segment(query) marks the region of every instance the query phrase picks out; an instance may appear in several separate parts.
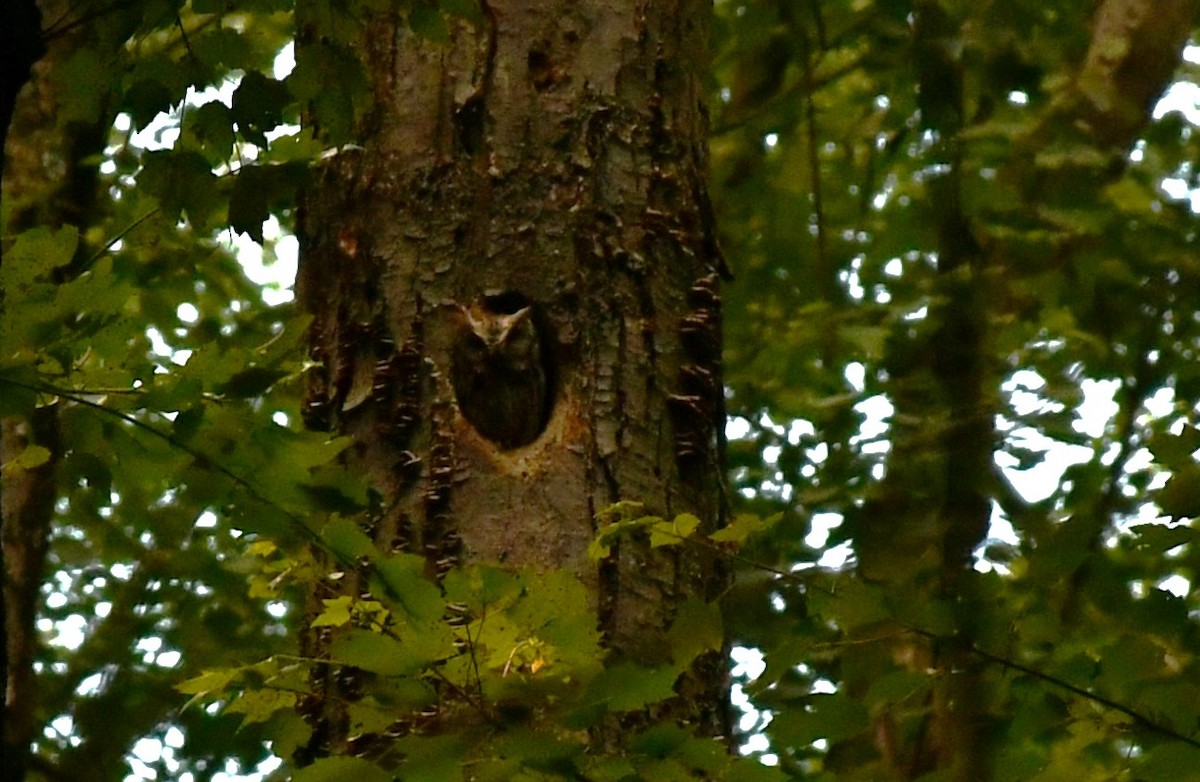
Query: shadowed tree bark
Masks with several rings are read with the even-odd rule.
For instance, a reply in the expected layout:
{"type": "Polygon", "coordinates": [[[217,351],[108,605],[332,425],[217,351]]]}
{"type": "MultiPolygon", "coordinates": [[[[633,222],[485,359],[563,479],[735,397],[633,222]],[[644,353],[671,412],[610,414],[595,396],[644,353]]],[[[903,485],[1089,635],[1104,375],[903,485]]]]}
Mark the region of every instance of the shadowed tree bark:
{"type": "MultiPolygon", "coordinates": [[[[9,646],[25,647],[20,637],[26,636],[31,628],[22,627],[28,613],[15,606],[16,594],[10,599],[10,571],[14,577],[24,574],[25,568],[19,563],[10,564],[6,545],[0,542],[0,574],[3,578],[3,589],[0,595],[0,626],[5,640],[0,645],[0,691],[4,693],[4,705],[0,712],[0,760],[5,780],[19,780],[23,775],[23,727],[11,728],[10,705],[22,688],[18,685],[14,693],[10,685],[13,680],[10,659],[24,660],[26,655],[10,656],[9,646]]],[[[40,13],[35,0],[15,0],[5,5],[0,15],[0,33],[3,37],[3,47],[11,60],[3,72],[0,84],[0,175],[4,169],[4,149],[18,94],[29,79],[30,69],[42,54],[40,13]]],[[[35,492],[36,475],[0,479],[0,536],[6,528],[4,521],[35,492]]],[[[0,463],[6,463],[17,442],[16,422],[0,422],[0,463]]],[[[2,259],[4,242],[0,242],[0,263],[2,259]]],[[[0,290],[0,308],[4,302],[0,290]]]]}
{"type": "MultiPolygon", "coordinates": [[[[19,232],[38,226],[57,228],[67,224],[82,225],[96,198],[96,156],[113,118],[102,108],[93,121],[63,121],[59,112],[63,82],[56,70],[79,46],[93,45],[98,35],[96,26],[68,24],[58,35],[45,36],[41,27],[43,19],[71,20],[73,11],[66,2],[47,1],[6,3],[2,23],[6,52],[17,57],[13,67],[5,67],[0,115],[4,132],[3,196],[5,203],[4,245],[19,232]]],[[[14,782],[26,778],[30,747],[44,716],[39,713],[33,664],[39,642],[35,626],[56,494],[56,468],[61,454],[57,404],[41,399],[42,404],[27,416],[9,416],[0,421],[0,463],[9,464],[31,444],[50,450],[49,459],[31,469],[5,469],[0,480],[0,547],[5,578],[3,600],[5,702],[0,780],[14,782]]],[[[73,272],[63,269],[63,280],[73,272]]]]}

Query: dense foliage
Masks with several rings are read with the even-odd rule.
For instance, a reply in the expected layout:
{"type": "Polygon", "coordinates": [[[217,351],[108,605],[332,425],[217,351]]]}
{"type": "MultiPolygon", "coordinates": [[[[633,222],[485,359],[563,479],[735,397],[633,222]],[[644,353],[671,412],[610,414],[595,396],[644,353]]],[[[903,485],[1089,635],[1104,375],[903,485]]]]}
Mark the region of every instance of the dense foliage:
{"type": "MultiPolygon", "coordinates": [[[[720,547],[740,572],[723,608],[735,649],[742,741],[779,770],[733,763],[675,726],[650,726],[627,759],[588,755],[586,732],[604,711],[635,711],[669,696],[678,670],[721,639],[712,608],[697,601],[681,613],[671,666],[606,669],[579,587],[568,578],[477,568],[456,573],[437,591],[410,559],[374,553],[355,522],[371,494],[335,461],[346,443],[303,431],[299,399],[305,323],[282,294],[269,299],[246,275],[248,259],[291,259],[294,192],[321,151],[351,142],[349,118],[371,111],[348,32],[378,3],[300,2],[275,0],[65,4],[46,41],[73,41],[48,78],[58,85],[54,120],[67,138],[101,126],[105,141],[82,160],[98,177],[81,213],[49,204],[45,186],[7,167],[0,291],[0,416],[54,412],[56,437],[31,443],[3,468],[8,476],[54,467],[58,487],[37,628],[32,779],[212,779],[291,753],[307,729],[292,710],[307,678],[293,638],[297,597],[329,575],[310,554],[314,542],[344,567],[372,566],[378,602],[330,599],[319,623],[354,628],[339,644],[340,659],[386,682],[352,715],[364,732],[379,732],[434,698],[429,683],[475,691],[489,719],[460,737],[394,745],[420,779],[495,778],[754,778],[1183,779],[1200,761],[1199,511],[1200,271],[1190,194],[1197,185],[1193,49],[1178,66],[1172,100],[1152,111],[1161,84],[1089,83],[1098,34],[1091,3],[831,2],[768,0],[716,3],[711,185],[734,281],[725,288],[726,381],[730,391],[730,491],[740,516],[717,540],[691,540],[692,520],[642,518],[633,504],[610,509],[612,534],[650,534],[655,544],[720,547]],[[288,74],[272,68],[295,29],[310,42],[288,74]],[[1080,108],[1111,86],[1125,124],[1080,108]],[[986,530],[946,523],[982,496],[986,530]],[[495,732],[497,718],[525,727],[495,732]]],[[[432,38],[477,12],[468,2],[410,3],[409,23],[432,38]]],[[[347,758],[312,767],[307,778],[387,778],[373,764],[347,758]]],[[[1137,43],[1174,52],[1167,39],[1137,43]]]]}
{"type": "Polygon", "coordinates": [[[1197,284],[1194,215],[1189,202],[1196,150],[1185,61],[1174,101],[1154,115],[1141,104],[1123,142],[1118,121],[1090,129],[1079,106],[1096,76],[1090,4],[919,4],[895,3],[759,3],[722,13],[724,49],[718,73],[726,88],[711,142],[721,219],[740,277],[727,298],[727,379],[743,424],[731,449],[733,476],[749,507],[786,516],[751,557],[803,575],[740,588],[734,634],[764,651],[766,672],[746,689],[775,716],[764,731],[785,767],[798,772],[825,766],[842,778],[909,778],[931,770],[925,747],[946,739],[929,727],[965,678],[964,731],[949,738],[981,747],[970,759],[1001,779],[1165,778],[1181,774],[1198,755],[1195,503],[1197,284]],[[934,546],[967,530],[939,527],[974,496],[988,499],[990,528],[970,533],[971,560],[960,564],[934,546]],[[833,548],[847,545],[859,568],[812,568],[833,548]],[[982,442],[986,461],[971,460],[971,438],[982,442]],[[965,341],[975,358],[955,355],[965,341]]]}

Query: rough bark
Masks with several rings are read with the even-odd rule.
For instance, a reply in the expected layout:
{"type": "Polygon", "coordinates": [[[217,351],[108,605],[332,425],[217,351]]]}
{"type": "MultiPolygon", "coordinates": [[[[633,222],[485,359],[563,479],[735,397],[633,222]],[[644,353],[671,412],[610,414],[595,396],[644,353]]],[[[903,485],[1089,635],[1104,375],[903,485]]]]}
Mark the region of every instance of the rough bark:
{"type": "MultiPolygon", "coordinates": [[[[23,670],[17,670],[17,681],[13,678],[12,659],[21,663],[27,659],[28,632],[33,626],[26,616],[15,613],[26,601],[15,593],[25,568],[20,564],[10,565],[8,546],[0,542],[0,575],[4,584],[0,600],[0,628],[3,632],[3,641],[0,645],[0,692],[4,692],[5,702],[0,711],[0,764],[4,781],[11,782],[21,779],[24,773],[25,737],[29,732],[27,726],[12,718],[28,709],[15,703],[28,688],[21,680],[23,670]],[[18,654],[9,654],[10,645],[18,649],[18,654]]],[[[18,0],[5,5],[0,18],[4,49],[13,60],[4,70],[0,90],[0,176],[3,172],[3,151],[18,95],[30,76],[30,69],[42,54],[40,13],[34,0],[18,0]]],[[[36,475],[0,478],[0,541],[8,527],[3,522],[9,517],[8,504],[23,505],[12,500],[12,494],[25,498],[31,495],[36,475]]],[[[0,463],[7,462],[9,450],[15,446],[16,421],[0,422],[0,463]]],[[[0,245],[0,264],[4,249],[0,245]]],[[[0,290],[0,308],[4,293],[0,290]]]]}
{"type": "Polygon", "coordinates": [[[1180,52],[1190,36],[1200,5],[1192,0],[1108,0],[1099,6],[1093,20],[1091,45],[1077,82],[1082,101],[1069,109],[1071,119],[1087,128],[1099,145],[1125,152],[1145,126],[1154,102],[1160,97],[1178,65],[1180,52]]]}
{"type": "Polygon", "coordinates": [[[31,66],[43,55],[44,48],[41,38],[41,15],[35,0],[11,0],[0,11],[0,44],[10,61],[0,74],[0,150],[2,150],[14,112],[17,96],[29,78],[31,66]]]}
{"type": "Polygon", "coordinates": [[[49,448],[52,459],[34,469],[22,470],[7,469],[0,478],[0,545],[4,552],[4,586],[3,593],[5,628],[6,680],[2,779],[6,782],[16,782],[25,778],[30,742],[36,737],[39,726],[33,663],[38,644],[35,627],[48,543],[49,522],[53,512],[56,493],[56,468],[59,446],[57,407],[38,409],[29,419],[5,418],[0,424],[0,462],[9,465],[30,443],[49,448]]]}
{"type": "MultiPolygon", "coordinates": [[[[46,404],[24,417],[9,417],[0,422],[0,461],[7,463],[32,443],[50,450],[50,459],[35,469],[5,471],[0,483],[0,547],[3,551],[6,685],[2,779],[9,782],[26,778],[30,746],[40,726],[33,662],[39,641],[35,628],[56,491],[56,476],[60,447],[57,405],[46,404]]],[[[55,77],[55,69],[81,46],[94,45],[95,30],[81,25],[64,34],[45,40],[45,54],[33,67],[29,83],[14,102],[4,146],[3,195],[7,217],[3,232],[7,238],[32,227],[83,223],[96,198],[96,166],[87,160],[101,150],[109,121],[106,115],[92,123],[65,123],[58,120],[61,83],[55,77]]],[[[39,3],[42,19],[68,19],[69,4],[52,0],[39,3]]],[[[32,42],[41,42],[41,30],[23,30],[32,42]]],[[[20,19],[27,24],[38,17],[26,8],[20,19]]],[[[26,41],[17,50],[33,54],[26,41]]]]}
{"type": "MultiPolygon", "coordinates": [[[[722,584],[714,562],[685,548],[662,553],[626,543],[598,570],[585,557],[599,511],[618,500],[636,500],[663,516],[690,511],[712,528],[722,514],[720,428],[723,424],[718,289],[720,266],[705,184],[706,115],[703,106],[708,4],[701,2],[564,2],[550,5],[489,0],[478,24],[455,23],[445,44],[420,39],[391,16],[369,22],[361,43],[377,102],[357,152],[342,153],[326,166],[303,211],[299,299],[314,315],[310,347],[325,370],[315,375],[306,407],[308,422],[354,436],[353,461],[367,471],[384,498],[373,532],[380,548],[421,552],[435,576],[457,561],[573,569],[594,595],[598,622],[615,652],[652,664],[665,654],[663,636],[682,597],[713,596],[722,584]],[[529,435],[493,438],[468,408],[452,364],[476,320],[517,314],[529,306],[540,347],[514,364],[536,363],[545,378],[545,402],[529,435]]],[[[724,664],[719,662],[676,716],[723,733],[724,664]]],[[[497,394],[528,395],[528,405],[539,406],[531,387],[491,369],[481,372],[497,394]]],[[[331,749],[340,741],[334,729],[323,738],[331,749]]]]}

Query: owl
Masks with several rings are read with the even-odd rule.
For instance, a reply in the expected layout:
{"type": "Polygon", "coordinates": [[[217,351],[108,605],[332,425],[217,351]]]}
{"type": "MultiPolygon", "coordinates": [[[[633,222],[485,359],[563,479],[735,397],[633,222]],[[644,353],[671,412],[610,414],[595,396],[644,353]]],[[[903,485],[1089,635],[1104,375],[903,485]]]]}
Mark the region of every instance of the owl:
{"type": "Polygon", "coordinates": [[[531,443],[542,431],[546,419],[548,397],[547,376],[541,339],[529,305],[510,313],[495,313],[479,305],[459,309],[462,316],[452,351],[451,380],[461,414],[480,434],[506,450],[531,443]]]}

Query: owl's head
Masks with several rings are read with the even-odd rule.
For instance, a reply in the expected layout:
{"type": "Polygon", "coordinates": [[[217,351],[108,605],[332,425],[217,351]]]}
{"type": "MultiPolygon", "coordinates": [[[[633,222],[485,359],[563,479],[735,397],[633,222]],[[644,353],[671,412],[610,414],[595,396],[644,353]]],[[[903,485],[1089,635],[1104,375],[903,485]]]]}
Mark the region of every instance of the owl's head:
{"type": "Polygon", "coordinates": [[[492,313],[477,304],[462,310],[470,329],[489,350],[496,349],[507,344],[514,334],[518,334],[531,317],[531,307],[525,306],[512,313],[492,313]]]}

